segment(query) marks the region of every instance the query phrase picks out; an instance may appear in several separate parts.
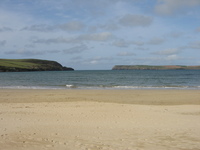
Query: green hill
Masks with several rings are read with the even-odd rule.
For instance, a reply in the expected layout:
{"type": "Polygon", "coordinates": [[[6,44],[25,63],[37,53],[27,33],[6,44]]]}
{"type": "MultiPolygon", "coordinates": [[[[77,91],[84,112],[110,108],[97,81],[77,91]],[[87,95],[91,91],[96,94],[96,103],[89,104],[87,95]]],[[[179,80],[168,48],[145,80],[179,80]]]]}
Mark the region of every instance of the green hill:
{"type": "Polygon", "coordinates": [[[174,65],[158,66],[141,65],[140,65],[117,65],[113,67],[112,70],[200,70],[200,66],[184,66],[174,65]]]}
{"type": "Polygon", "coordinates": [[[69,71],[74,70],[73,68],[63,67],[62,65],[55,61],[44,60],[36,59],[0,59],[0,72],[15,72],[32,71],[69,71]]]}

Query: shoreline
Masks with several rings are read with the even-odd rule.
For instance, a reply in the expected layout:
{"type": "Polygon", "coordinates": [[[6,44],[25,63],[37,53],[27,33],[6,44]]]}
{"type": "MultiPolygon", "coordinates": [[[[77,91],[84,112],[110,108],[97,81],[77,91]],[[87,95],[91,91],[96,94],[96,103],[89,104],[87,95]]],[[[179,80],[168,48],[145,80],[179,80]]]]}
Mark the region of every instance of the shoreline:
{"type": "Polygon", "coordinates": [[[153,105],[178,105],[191,104],[200,105],[200,90],[159,90],[148,90],[121,90],[117,89],[117,90],[92,89],[88,90],[82,89],[61,89],[57,90],[51,89],[14,89],[0,89],[0,93],[1,97],[0,99],[0,103],[27,103],[50,102],[66,102],[89,101],[100,102],[130,104],[153,105]]]}
{"type": "Polygon", "coordinates": [[[189,87],[189,86],[171,87],[149,87],[131,86],[113,86],[109,87],[104,86],[88,87],[83,87],[75,85],[68,84],[70,85],[56,86],[47,87],[43,86],[44,87],[36,86],[9,86],[4,86],[0,87],[0,91],[1,89],[14,90],[16,89],[21,90],[27,90],[25,89],[32,90],[200,90],[200,86],[189,87]]]}

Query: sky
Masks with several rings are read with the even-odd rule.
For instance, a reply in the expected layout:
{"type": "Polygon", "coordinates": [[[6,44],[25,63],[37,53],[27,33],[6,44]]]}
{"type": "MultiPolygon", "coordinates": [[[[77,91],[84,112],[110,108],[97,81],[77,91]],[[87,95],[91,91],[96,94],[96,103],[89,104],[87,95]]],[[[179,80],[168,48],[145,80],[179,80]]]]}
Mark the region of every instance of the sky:
{"type": "Polygon", "coordinates": [[[13,59],[19,59],[30,58],[52,60],[59,62],[64,66],[71,67],[77,70],[104,70],[111,69],[115,65],[200,65],[200,0],[0,0],[0,58],[13,59]]]}

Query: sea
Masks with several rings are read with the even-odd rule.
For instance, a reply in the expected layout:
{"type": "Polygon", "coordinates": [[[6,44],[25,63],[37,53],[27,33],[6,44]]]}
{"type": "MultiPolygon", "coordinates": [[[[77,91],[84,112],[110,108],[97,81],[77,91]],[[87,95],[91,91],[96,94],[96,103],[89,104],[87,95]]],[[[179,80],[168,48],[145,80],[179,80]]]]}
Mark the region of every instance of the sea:
{"type": "Polygon", "coordinates": [[[54,71],[32,72],[0,72],[0,89],[200,89],[200,70],[78,70],[76,71],[54,71]]]}

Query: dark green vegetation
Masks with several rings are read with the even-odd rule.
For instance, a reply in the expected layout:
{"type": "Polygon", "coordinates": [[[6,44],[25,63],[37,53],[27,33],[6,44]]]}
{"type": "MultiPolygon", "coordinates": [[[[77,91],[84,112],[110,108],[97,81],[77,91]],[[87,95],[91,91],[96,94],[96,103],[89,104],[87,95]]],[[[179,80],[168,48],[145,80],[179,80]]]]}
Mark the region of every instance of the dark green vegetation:
{"type": "Polygon", "coordinates": [[[162,66],[156,66],[140,65],[117,65],[113,67],[112,70],[199,70],[200,68],[200,66],[180,66],[176,65],[162,66]]]}
{"type": "Polygon", "coordinates": [[[0,59],[0,72],[15,72],[32,71],[70,71],[74,70],[73,68],[63,67],[62,65],[55,61],[44,60],[34,59],[0,59]]]}

